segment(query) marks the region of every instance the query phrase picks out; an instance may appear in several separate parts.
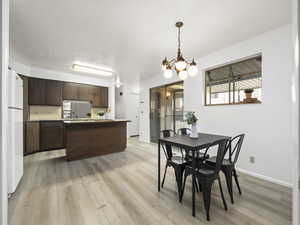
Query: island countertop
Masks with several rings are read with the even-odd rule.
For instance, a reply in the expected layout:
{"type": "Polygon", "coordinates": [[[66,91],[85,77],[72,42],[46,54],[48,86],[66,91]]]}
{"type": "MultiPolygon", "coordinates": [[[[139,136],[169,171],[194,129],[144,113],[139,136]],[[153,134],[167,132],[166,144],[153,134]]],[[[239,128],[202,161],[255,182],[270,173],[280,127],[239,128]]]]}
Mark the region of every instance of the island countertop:
{"type": "Polygon", "coordinates": [[[64,120],[63,122],[66,126],[70,125],[81,124],[102,124],[113,123],[130,122],[130,120],[121,119],[117,119],[113,120],[107,119],[99,120],[101,119],[92,119],[88,120],[64,120]]]}

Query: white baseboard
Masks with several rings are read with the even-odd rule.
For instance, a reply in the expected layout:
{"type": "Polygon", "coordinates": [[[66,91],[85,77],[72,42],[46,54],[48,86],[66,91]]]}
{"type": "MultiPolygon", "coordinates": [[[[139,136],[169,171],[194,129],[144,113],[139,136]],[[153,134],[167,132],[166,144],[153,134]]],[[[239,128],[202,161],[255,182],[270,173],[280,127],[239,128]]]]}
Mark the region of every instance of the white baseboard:
{"type": "Polygon", "coordinates": [[[251,176],[264,180],[268,181],[272,183],[278,184],[286,187],[293,188],[293,184],[291,183],[290,183],[276,179],[274,179],[274,178],[263,175],[253,172],[243,169],[239,168],[236,168],[238,172],[244,173],[251,176]]]}

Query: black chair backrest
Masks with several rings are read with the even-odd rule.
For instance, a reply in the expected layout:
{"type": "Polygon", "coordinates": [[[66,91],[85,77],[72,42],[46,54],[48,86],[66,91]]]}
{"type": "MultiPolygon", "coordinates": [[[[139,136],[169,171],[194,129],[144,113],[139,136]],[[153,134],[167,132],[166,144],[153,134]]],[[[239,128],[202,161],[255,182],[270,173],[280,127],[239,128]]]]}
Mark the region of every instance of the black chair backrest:
{"type": "MultiPolygon", "coordinates": [[[[173,156],[172,150],[172,146],[168,144],[165,144],[165,154],[167,159],[171,159],[173,156]]],[[[171,137],[171,133],[173,133],[173,135],[177,134],[172,130],[163,130],[161,131],[162,133],[164,138],[171,137]]]]}
{"type": "Polygon", "coordinates": [[[229,153],[229,159],[231,163],[236,164],[237,161],[240,153],[243,142],[245,135],[246,134],[241,134],[236,136],[230,140],[229,153]],[[232,146],[233,144],[234,146],[234,147],[232,146]]]}
{"type": "Polygon", "coordinates": [[[192,131],[188,128],[182,128],[178,129],[178,134],[183,135],[188,135],[188,131],[192,131]]]}
{"type": "Polygon", "coordinates": [[[230,148],[230,140],[226,139],[221,139],[223,140],[219,140],[212,143],[207,147],[204,154],[203,159],[205,159],[208,151],[213,147],[216,146],[218,146],[218,149],[216,159],[215,170],[215,174],[218,174],[221,168],[221,166],[228,148],[230,148]]]}

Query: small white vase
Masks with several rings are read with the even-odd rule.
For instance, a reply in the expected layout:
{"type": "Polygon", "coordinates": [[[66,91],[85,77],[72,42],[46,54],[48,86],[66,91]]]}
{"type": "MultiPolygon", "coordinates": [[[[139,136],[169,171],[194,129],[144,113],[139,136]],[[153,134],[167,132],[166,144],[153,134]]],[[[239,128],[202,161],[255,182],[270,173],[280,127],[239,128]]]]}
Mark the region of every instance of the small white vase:
{"type": "Polygon", "coordinates": [[[198,138],[198,136],[197,123],[193,123],[191,128],[191,132],[190,137],[193,138],[198,138]]]}

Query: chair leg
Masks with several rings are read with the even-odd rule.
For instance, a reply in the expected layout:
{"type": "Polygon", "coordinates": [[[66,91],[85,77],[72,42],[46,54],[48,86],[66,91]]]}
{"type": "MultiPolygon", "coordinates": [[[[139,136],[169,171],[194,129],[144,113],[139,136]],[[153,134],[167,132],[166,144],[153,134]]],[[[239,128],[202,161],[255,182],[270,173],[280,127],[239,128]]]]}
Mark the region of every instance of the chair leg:
{"type": "Polygon", "coordinates": [[[175,169],[174,167],[175,173],[177,186],[179,199],[179,202],[181,202],[182,185],[182,170],[181,168],[177,168],[175,169]]]}
{"type": "Polygon", "coordinates": [[[223,170],[223,171],[225,175],[227,186],[229,194],[231,199],[231,203],[234,204],[233,194],[232,185],[232,170],[223,170]]]}
{"type": "Polygon", "coordinates": [[[188,174],[185,170],[184,175],[183,183],[182,187],[181,196],[179,201],[182,202],[182,200],[185,188],[186,181],[188,174]]]}
{"type": "Polygon", "coordinates": [[[163,179],[161,186],[163,188],[165,180],[167,170],[168,166],[168,163],[166,163],[164,174],[163,179]]]}
{"type": "Polygon", "coordinates": [[[206,213],[207,221],[211,220],[210,219],[210,216],[209,212],[210,208],[211,194],[211,192],[212,184],[208,184],[210,185],[205,185],[203,188],[203,196],[204,202],[206,213]]]}
{"type": "Polygon", "coordinates": [[[234,174],[235,181],[237,185],[240,196],[242,193],[239,183],[237,173],[235,169],[233,171],[233,176],[234,174]]]}
{"type": "Polygon", "coordinates": [[[228,210],[226,202],[224,195],[222,186],[219,174],[218,176],[218,181],[220,190],[223,203],[224,207],[226,211],[228,210]]]}
{"type": "MultiPolygon", "coordinates": [[[[201,193],[202,191],[201,182],[198,180],[199,190],[201,193]]],[[[196,182],[196,184],[197,184],[197,183],[196,182]]],[[[197,187],[197,186],[196,185],[196,187],[197,187]]]]}
{"type": "Polygon", "coordinates": [[[195,185],[196,191],[199,192],[199,189],[197,181],[196,180],[195,185]]]}

